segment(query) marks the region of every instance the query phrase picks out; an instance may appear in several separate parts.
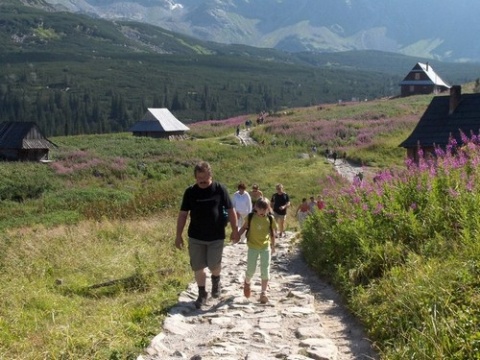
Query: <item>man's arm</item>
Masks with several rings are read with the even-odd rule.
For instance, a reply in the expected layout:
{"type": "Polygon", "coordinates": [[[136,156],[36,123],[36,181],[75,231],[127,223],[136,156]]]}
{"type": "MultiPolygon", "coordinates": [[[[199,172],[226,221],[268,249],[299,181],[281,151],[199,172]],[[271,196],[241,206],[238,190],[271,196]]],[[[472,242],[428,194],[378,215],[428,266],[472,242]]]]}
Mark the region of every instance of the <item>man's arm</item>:
{"type": "Polygon", "coordinates": [[[237,243],[238,242],[240,238],[239,234],[238,229],[237,215],[235,210],[232,206],[232,208],[228,209],[229,221],[231,226],[232,232],[230,237],[233,243],[237,243]]]}
{"type": "Polygon", "coordinates": [[[286,203],[284,207],[284,209],[286,209],[290,207],[291,205],[290,199],[288,194],[286,194],[286,203]]]}
{"type": "Polygon", "coordinates": [[[177,222],[176,236],[175,245],[178,249],[182,249],[184,247],[184,243],[182,235],[185,226],[187,221],[188,215],[188,211],[180,211],[178,215],[177,222]]]}

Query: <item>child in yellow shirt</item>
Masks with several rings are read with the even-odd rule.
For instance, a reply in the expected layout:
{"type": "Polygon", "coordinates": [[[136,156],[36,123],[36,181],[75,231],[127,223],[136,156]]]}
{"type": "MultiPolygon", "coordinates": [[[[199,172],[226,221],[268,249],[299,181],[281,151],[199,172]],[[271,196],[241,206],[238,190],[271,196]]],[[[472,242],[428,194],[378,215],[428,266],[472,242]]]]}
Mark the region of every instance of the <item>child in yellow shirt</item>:
{"type": "Polygon", "coordinates": [[[248,215],[248,221],[245,222],[239,232],[240,237],[246,231],[248,251],[247,256],[247,267],[244,285],[244,293],[245,297],[249,298],[251,294],[251,280],[256,270],[258,258],[260,258],[261,291],[260,302],[264,304],[268,302],[268,298],[266,293],[270,276],[270,269],[271,257],[275,250],[275,231],[276,225],[275,221],[271,212],[270,203],[267,198],[261,197],[256,202],[254,206],[254,211],[248,215]]]}

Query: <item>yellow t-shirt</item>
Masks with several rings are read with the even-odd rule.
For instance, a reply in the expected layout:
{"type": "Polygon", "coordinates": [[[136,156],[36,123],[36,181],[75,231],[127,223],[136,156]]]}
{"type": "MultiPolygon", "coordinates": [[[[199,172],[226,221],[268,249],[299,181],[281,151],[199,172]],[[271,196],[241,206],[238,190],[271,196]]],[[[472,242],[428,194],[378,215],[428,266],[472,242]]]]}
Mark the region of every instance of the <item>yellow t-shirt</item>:
{"type": "MultiPolygon", "coordinates": [[[[267,216],[260,216],[254,213],[251,220],[250,225],[247,236],[247,243],[248,247],[258,250],[264,249],[270,246],[270,221],[267,216]]],[[[272,229],[276,228],[275,221],[272,217],[272,229]]]]}

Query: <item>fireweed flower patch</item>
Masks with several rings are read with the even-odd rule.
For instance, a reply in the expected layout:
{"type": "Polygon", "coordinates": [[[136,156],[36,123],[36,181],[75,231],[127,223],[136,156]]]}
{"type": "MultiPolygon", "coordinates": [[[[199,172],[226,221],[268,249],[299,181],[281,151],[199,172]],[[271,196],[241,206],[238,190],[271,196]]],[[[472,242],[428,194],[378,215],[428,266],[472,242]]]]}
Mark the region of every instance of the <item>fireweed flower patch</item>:
{"type": "Polygon", "coordinates": [[[306,257],[319,273],[333,280],[350,300],[351,307],[360,317],[387,358],[392,359],[418,358],[425,359],[447,358],[458,359],[475,358],[480,350],[480,303],[477,296],[480,250],[478,243],[480,231],[480,171],[479,167],[480,153],[477,137],[463,137],[460,145],[453,138],[445,149],[437,148],[433,157],[419,152],[419,163],[408,161],[403,171],[385,171],[376,175],[373,180],[344,185],[332,180],[324,196],[327,211],[319,212],[308,219],[304,229],[302,246],[306,257]]]}

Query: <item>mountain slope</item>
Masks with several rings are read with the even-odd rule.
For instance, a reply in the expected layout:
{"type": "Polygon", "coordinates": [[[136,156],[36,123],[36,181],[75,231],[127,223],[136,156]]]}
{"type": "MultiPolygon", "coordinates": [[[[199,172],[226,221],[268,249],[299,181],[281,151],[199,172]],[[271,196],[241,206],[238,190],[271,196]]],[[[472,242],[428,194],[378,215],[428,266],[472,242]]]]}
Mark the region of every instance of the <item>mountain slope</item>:
{"type": "Polygon", "coordinates": [[[475,35],[480,29],[476,16],[480,11],[480,3],[475,0],[464,0],[457,2],[446,0],[403,1],[365,0],[267,0],[257,1],[235,0],[111,0],[107,1],[87,0],[44,0],[59,10],[66,10],[114,20],[123,19],[145,22],[204,40],[226,43],[237,43],[259,47],[269,47],[290,51],[304,51],[329,52],[351,50],[378,50],[447,61],[480,61],[480,48],[472,45],[476,43],[475,35]]]}
{"type": "MultiPolygon", "coordinates": [[[[36,121],[47,136],[125,131],[144,114],[147,107],[167,107],[184,123],[210,119],[220,119],[263,111],[275,112],[287,108],[336,102],[340,100],[367,99],[397,95],[399,91],[398,83],[419,59],[396,54],[374,51],[359,51],[317,54],[311,52],[291,53],[242,45],[228,45],[203,41],[144,23],[120,21],[114,22],[71,13],[47,11],[19,5],[19,1],[7,0],[0,4],[0,77],[4,80],[0,85],[0,121],[36,121]]],[[[480,66],[460,66],[449,63],[431,64],[448,83],[472,82],[480,73],[480,66]]]]}

